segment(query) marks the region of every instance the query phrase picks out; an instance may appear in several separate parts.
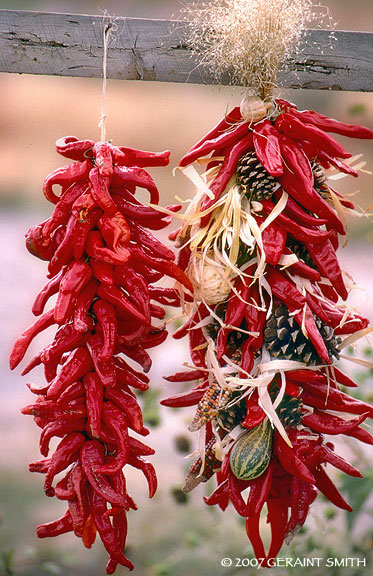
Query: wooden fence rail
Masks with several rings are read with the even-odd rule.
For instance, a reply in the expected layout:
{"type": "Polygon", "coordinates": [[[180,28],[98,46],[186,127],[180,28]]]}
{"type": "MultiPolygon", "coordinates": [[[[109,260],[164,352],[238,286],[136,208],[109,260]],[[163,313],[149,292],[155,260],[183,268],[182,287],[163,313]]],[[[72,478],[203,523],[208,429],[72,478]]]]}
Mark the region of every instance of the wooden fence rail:
{"type": "MultiPolygon", "coordinates": [[[[83,15],[6,10],[0,10],[0,72],[89,77],[100,77],[102,73],[102,35],[103,17],[83,15]]],[[[173,21],[130,18],[119,18],[115,20],[116,27],[115,42],[108,52],[108,77],[117,79],[212,84],[212,78],[198,66],[198,62],[185,45],[186,23],[173,21]]],[[[341,90],[373,92],[373,33],[334,31],[335,41],[330,42],[330,32],[326,30],[312,30],[309,34],[300,57],[288,66],[281,79],[281,86],[291,88],[341,90]]],[[[223,78],[222,83],[228,83],[227,78],[223,78]]]]}

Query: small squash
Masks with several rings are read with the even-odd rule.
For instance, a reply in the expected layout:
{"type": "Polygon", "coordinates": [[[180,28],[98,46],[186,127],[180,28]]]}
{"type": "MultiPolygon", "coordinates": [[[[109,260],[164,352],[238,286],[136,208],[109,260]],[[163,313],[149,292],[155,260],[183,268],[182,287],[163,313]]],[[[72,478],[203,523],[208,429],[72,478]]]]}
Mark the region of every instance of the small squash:
{"type": "Polygon", "coordinates": [[[230,466],[233,473],[238,479],[245,480],[249,480],[254,479],[262,475],[268,467],[272,453],[272,439],[273,431],[269,420],[267,417],[263,422],[254,428],[243,433],[236,441],[231,449],[230,458],[230,466]]]}

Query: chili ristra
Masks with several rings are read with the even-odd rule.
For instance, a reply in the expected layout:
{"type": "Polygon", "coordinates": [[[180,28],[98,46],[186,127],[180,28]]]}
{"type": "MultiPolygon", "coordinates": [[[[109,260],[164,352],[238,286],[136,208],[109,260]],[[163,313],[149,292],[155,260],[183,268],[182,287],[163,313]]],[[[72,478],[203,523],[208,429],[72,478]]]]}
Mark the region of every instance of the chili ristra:
{"type": "MultiPolygon", "coordinates": [[[[361,426],[373,410],[368,404],[352,397],[340,387],[357,387],[336,365],[344,338],[351,334],[364,335],[369,322],[345,304],[349,291],[349,276],[343,273],[338,261],[339,235],[346,235],[344,211],[353,210],[354,204],[329,185],[328,172],[331,167],[341,175],[358,176],[359,165],[355,166],[350,154],[329,132],[355,138],[373,139],[373,131],[363,127],[344,124],[312,111],[299,112],[295,105],[281,99],[268,103],[252,96],[234,109],[179,160],[181,170],[197,160],[205,169],[200,181],[191,169],[185,173],[198,186],[197,194],[190,204],[181,225],[170,237],[180,249],[177,262],[192,282],[194,301],[185,305],[188,313],[184,323],[174,334],[175,339],[188,338],[191,368],[165,377],[169,383],[183,383],[184,388],[174,390],[160,402],[170,408],[196,407],[196,413],[188,428],[191,432],[205,427],[198,444],[198,453],[187,474],[184,490],[188,492],[214,476],[217,486],[204,502],[225,510],[230,502],[245,521],[247,533],[261,566],[270,566],[285,540],[290,541],[304,523],[318,492],[345,511],[351,509],[324,469],[333,466],[351,476],[360,477],[360,472],[336,453],[328,437],[346,435],[372,445],[372,435],[361,426]],[[267,551],[260,532],[261,515],[265,504],[271,538],[267,551]]],[[[191,293],[179,286],[185,302],[191,293]]]]}
{"type": "Polygon", "coordinates": [[[136,187],[146,188],[152,204],[158,204],[159,196],[155,182],[145,170],[145,166],[166,166],[169,161],[169,152],[154,153],[116,146],[106,142],[81,141],[71,136],[56,141],[57,152],[75,162],[53,172],[44,180],[44,196],[55,205],[51,218],[28,231],[26,245],[31,253],[48,262],[49,281],[34,301],[33,313],[40,318],[15,342],[10,360],[12,370],[22,361],[32,340],[41,332],[56,324],[57,330],[54,339],[26,366],[25,373],[38,365],[43,365],[47,382],[44,386],[28,386],[37,397],[36,402],[24,408],[22,413],[31,415],[41,429],[40,450],[45,459],[30,464],[30,470],[45,474],[44,490],[47,496],[67,501],[68,510],[62,518],[36,528],[40,539],[73,531],[86,547],[91,548],[97,532],[110,556],[106,573],[112,574],[119,563],[132,570],[133,566],[123,553],[127,532],[127,511],[137,507],[127,490],[122,468],[127,464],[142,471],[149,485],[149,497],[154,495],[157,484],[154,467],[142,457],[155,453],[152,449],[133,437],[133,431],[143,437],[150,433],[143,423],[142,412],[134,390],[147,390],[149,379],[125,361],[125,356],[139,363],[143,371],[149,371],[152,360],[146,349],[159,345],[168,336],[164,324],[156,322],[166,314],[162,305],[179,306],[179,293],[172,287],[157,287],[153,283],[167,276],[182,283],[192,292],[192,285],[184,272],[174,263],[174,253],[148,231],[165,228],[171,220],[161,212],[135,199],[136,187]],[[50,455],[50,440],[56,436],[59,440],[56,450],[50,455]],[[54,306],[45,312],[52,295],[58,295],[54,306]],[[65,475],[55,484],[55,476],[61,473],[65,475]]]}

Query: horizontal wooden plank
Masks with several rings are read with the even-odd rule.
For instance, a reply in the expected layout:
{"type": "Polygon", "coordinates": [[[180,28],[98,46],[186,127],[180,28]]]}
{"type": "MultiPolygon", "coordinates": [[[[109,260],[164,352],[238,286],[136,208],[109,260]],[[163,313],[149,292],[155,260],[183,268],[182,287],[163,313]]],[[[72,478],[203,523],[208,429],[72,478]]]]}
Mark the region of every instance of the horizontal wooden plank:
{"type": "MultiPolygon", "coordinates": [[[[0,10],[0,72],[89,77],[100,77],[102,73],[103,38],[102,33],[103,17],[97,16],[6,10],[0,10]]],[[[205,84],[214,83],[210,75],[199,66],[196,57],[191,55],[185,44],[187,24],[182,22],[128,18],[116,18],[115,42],[108,52],[108,78],[205,84]]],[[[330,42],[330,32],[326,30],[312,30],[307,34],[301,56],[294,62],[290,63],[280,78],[281,85],[290,88],[365,91],[373,91],[373,33],[334,31],[335,41],[330,42]]],[[[228,78],[222,78],[222,84],[228,83],[228,78]]]]}

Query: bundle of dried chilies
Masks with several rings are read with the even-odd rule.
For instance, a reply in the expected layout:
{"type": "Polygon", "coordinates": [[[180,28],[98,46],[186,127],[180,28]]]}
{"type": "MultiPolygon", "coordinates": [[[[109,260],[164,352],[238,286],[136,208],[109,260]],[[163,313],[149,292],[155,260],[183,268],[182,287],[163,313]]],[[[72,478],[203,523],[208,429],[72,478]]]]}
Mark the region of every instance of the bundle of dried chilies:
{"type": "Polygon", "coordinates": [[[215,474],[218,487],[205,501],[225,509],[230,501],[240,515],[246,518],[247,532],[258,558],[273,558],[305,521],[309,507],[320,490],[333,504],[347,510],[351,509],[325,471],[323,464],[328,463],[353,476],[360,476],[359,472],[334,452],[334,445],[324,438],[324,434],[347,434],[371,445],[373,438],[361,425],[368,416],[373,416],[373,408],[341,391],[341,386],[354,387],[354,383],[335,366],[341,350],[369,332],[368,322],[345,303],[348,293],[336,254],[340,235],[346,234],[344,213],[353,211],[354,206],[329,185],[327,176],[332,170],[356,176],[359,166],[348,160],[351,156],[329,132],[357,138],[373,138],[373,132],[363,127],[343,124],[311,111],[301,112],[288,102],[277,99],[270,108],[256,97],[233,111],[181,159],[180,166],[184,167],[196,160],[207,162],[207,170],[200,178],[192,167],[185,170],[199,188],[185,215],[176,239],[181,248],[179,262],[191,279],[194,287],[195,305],[188,308],[190,318],[175,335],[178,339],[188,334],[193,369],[167,377],[170,382],[199,381],[189,391],[166,398],[161,404],[172,407],[198,406],[189,427],[190,431],[201,431],[199,456],[190,469],[184,488],[187,492],[215,474]],[[259,530],[260,512],[266,502],[273,538],[269,550],[265,553],[259,530]],[[248,498],[241,494],[249,488],[248,498]]]}
{"type": "MultiPolygon", "coordinates": [[[[45,474],[45,494],[67,502],[67,512],[59,519],[37,528],[40,539],[73,531],[89,549],[98,533],[110,557],[106,573],[113,573],[118,563],[133,568],[123,551],[127,533],[127,511],[138,508],[127,491],[123,467],[128,464],[142,471],[148,481],[150,498],[156,493],[157,481],[153,465],[145,459],[155,451],[134,437],[131,430],[144,437],[150,432],[143,424],[142,412],[134,391],[148,389],[149,379],[146,375],[152,363],[148,350],[162,343],[168,337],[163,320],[165,313],[163,305],[179,306],[179,299],[174,289],[156,286],[157,281],[166,276],[176,279],[190,289],[191,285],[184,272],[175,264],[173,252],[156,239],[151,231],[164,229],[171,219],[135,199],[136,187],[146,188],[154,205],[159,202],[157,186],[143,167],[168,165],[170,152],[152,153],[124,147],[116,147],[106,142],[79,141],[73,136],[56,141],[57,152],[75,162],[54,171],[44,181],[44,194],[55,206],[52,216],[45,222],[32,228],[27,235],[26,246],[33,255],[48,261],[49,281],[37,296],[32,311],[39,318],[15,343],[10,360],[12,370],[21,362],[33,338],[50,326],[58,327],[53,342],[42,350],[24,369],[23,374],[28,374],[32,368],[42,365],[47,383],[41,387],[27,385],[37,398],[33,404],[24,408],[23,413],[31,415],[41,429],[40,450],[45,459],[30,463],[30,470],[45,474]],[[54,453],[50,456],[49,443],[53,437],[62,438],[54,453]],[[58,295],[55,304],[48,312],[43,311],[52,295],[58,295]],[[61,186],[61,193],[57,197],[54,186],[61,186]],[[55,483],[56,476],[63,472],[63,476],[55,483]],[[133,364],[139,364],[141,371],[135,369],[133,364]]],[[[176,205],[169,208],[176,211],[181,207],[176,205]]]]}
{"type": "Polygon", "coordinates": [[[272,95],[278,66],[272,48],[286,46],[288,26],[301,31],[293,10],[307,8],[309,2],[227,1],[223,3],[213,2],[199,12],[207,18],[208,57],[211,67],[215,56],[222,72],[230,54],[235,54],[233,79],[250,88],[240,107],[235,108],[181,158],[180,167],[198,189],[182,218],[182,225],[173,236],[180,250],[179,264],[193,282],[194,305],[184,305],[188,320],[175,334],[176,339],[188,335],[192,362],[190,369],[165,378],[170,382],[193,382],[191,390],[165,398],[161,403],[170,407],[197,406],[188,430],[199,432],[198,456],[191,467],[184,486],[186,492],[215,475],[218,486],[205,502],[225,509],[230,501],[246,522],[246,528],[256,556],[267,561],[277,555],[285,539],[288,543],[305,521],[311,504],[319,491],[341,509],[352,510],[324,469],[327,463],[351,475],[360,476],[360,472],[334,452],[334,446],[324,435],[348,435],[372,445],[373,437],[361,424],[373,413],[373,408],[340,389],[357,385],[336,366],[342,349],[369,333],[368,322],[347,304],[350,278],[342,272],[336,255],[340,237],[346,234],[346,213],[354,213],[354,205],[331,186],[333,180],[347,174],[356,177],[366,163],[348,153],[332,134],[372,140],[373,130],[343,123],[312,111],[299,111],[295,105],[272,95]],[[260,516],[265,504],[273,538],[266,552],[260,533],[260,516]],[[207,167],[201,176],[191,164],[195,162],[207,167]]]}

